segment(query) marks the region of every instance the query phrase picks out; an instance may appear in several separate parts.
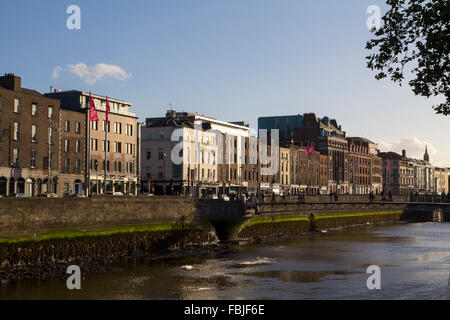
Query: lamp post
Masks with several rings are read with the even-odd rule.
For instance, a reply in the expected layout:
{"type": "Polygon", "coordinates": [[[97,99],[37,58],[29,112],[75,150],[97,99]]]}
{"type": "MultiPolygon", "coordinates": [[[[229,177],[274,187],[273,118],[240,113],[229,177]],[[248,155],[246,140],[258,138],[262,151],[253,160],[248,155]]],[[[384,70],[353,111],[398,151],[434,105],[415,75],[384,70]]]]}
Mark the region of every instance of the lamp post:
{"type": "Polygon", "coordinates": [[[166,194],[166,167],[165,162],[167,154],[165,153],[163,153],[163,192],[165,196],[166,194]]]}

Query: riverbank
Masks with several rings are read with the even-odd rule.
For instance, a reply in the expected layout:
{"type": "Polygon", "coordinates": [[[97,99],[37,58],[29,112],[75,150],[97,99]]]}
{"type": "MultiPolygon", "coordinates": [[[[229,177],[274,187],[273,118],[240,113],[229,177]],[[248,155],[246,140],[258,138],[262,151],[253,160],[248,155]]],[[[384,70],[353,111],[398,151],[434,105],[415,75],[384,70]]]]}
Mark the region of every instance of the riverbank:
{"type": "MultiPolygon", "coordinates": [[[[96,273],[108,271],[111,266],[132,263],[141,259],[208,254],[221,252],[229,249],[228,244],[218,244],[218,239],[209,225],[192,225],[182,226],[175,224],[161,224],[159,225],[129,226],[116,227],[98,231],[62,230],[50,232],[35,238],[4,238],[0,240],[0,283],[14,282],[29,279],[35,279],[43,281],[67,279],[66,270],[69,265],[78,265],[86,273],[92,272],[96,273]]],[[[405,212],[401,210],[372,212],[355,212],[317,215],[314,219],[302,215],[280,216],[272,218],[265,216],[255,217],[243,225],[238,237],[252,243],[256,243],[269,240],[299,237],[307,235],[312,232],[343,229],[398,221],[405,218],[405,212]]]]}
{"type": "Polygon", "coordinates": [[[288,237],[292,237],[304,235],[304,233],[337,230],[347,228],[355,228],[359,226],[373,225],[375,224],[396,222],[402,219],[407,220],[404,210],[389,210],[387,211],[365,212],[355,212],[328,214],[324,214],[310,217],[300,216],[284,216],[271,218],[267,216],[254,219],[248,222],[240,233],[238,237],[247,239],[251,242],[259,242],[265,238],[288,237]]]}

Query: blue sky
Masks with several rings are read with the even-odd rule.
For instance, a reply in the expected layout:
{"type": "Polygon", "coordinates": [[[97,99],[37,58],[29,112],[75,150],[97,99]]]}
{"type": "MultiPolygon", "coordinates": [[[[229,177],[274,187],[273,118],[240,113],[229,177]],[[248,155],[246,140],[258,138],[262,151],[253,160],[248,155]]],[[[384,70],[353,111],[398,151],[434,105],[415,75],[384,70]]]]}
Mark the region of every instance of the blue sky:
{"type": "Polygon", "coordinates": [[[385,10],[384,1],[367,0],[191,0],[75,1],[54,0],[40,1],[16,1],[2,2],[0,13],[0,35],[5,46],[0,52],[0,74],[12,72],[22,77],[23,86],[47,93],[51,85],[62,90],[79,89],[130,101],[141,120],[146,117],[163,115],[171,102],[176,110],[196,112],[228,121],[246,120],[255,128],[258,116],[314,112],[319,116],[327,115],[337,119],[349,136],[365,136],[380,144],[383,150],[392,149],[397,152],[406,147],[409,156],[421,157],[425,144],[429,145],[432,163],[450,167],[449,117],[435,115],[431,107],[435,101],[414,96],[406,83],[402,88],[388,81],[374,80],[374,73],[366,69],[364,57],[369,53],[363,47],[371,35],[366,26],[367,6],[375,4],[385,10]],[[94,82],[70,72],[68,66],[81,63],[90,67],[101,63],[119,67],[121,73],[113,73],[94,82]],[[66,8],[73,3],[81,8],[81,30],[68,30],[66,8]],[[51,76],[57,66],[62,70],[57,78],[51,76]]]}

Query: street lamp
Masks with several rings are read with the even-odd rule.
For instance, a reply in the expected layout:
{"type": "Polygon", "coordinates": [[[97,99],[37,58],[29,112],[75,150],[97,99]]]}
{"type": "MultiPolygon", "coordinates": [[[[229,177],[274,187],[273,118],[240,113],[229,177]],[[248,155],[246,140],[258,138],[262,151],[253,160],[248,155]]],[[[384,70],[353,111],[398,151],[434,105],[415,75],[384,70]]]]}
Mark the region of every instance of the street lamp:
{"type": "Polygon", "coordinates": [[[165,162],[167,154],[165,153],[163,153],[163,192],[165,196],[166,194],[166,182],[165,184],[166,180],[166,167],[165,162]]]}

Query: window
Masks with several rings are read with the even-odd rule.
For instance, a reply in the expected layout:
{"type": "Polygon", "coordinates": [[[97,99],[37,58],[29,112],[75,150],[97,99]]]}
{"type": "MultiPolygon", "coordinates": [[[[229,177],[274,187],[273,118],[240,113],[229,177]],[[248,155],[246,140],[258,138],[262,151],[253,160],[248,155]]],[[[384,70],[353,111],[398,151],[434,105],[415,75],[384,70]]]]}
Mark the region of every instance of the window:
{"type": "Polygon", "coordinates": [[[14,122],[13,129],[14,130],[13,133],[13,138],[16,142],[17,141],[20,139],[20,123],[16,122],[14,122]]]}
{"type": "Polygon", "coordinates": [[[20,113],[21,107],[21,100],[16,98],[14,100],[14,112],[16,113],[20,113]]]}
{"type": "Polygon", "coordinates": [[[162,148],[159,148],[158,151],[158,158],[159,160],[163,160],[164,156],[164,153],[162,148]]]}
{"type": "Polygon", "coordinates": [[[53,119],[54,111],[53,107],[51,106],[49,106],[48,109],[48,117],[49,119],[53,119]]]}
{"type": "Polygon", "coordinates": [[[128,124],[126,126],[126,135],[133,136],[133,126],[128,124]]]}
{"type": "Polygon", "coordinates": [[[76,127],[75,132],[78,134],[82,133],[81,132],[81,126],[80,122],[76,122],[76,127]]]}
{"type": "Polygon", "coordinates": [[[115,142],[114,152],[119,153],[121,153],[121,144],[122,146],[121,142],[115,142]]]}
{"type": "Polygon", "coordinates": [[[71,121],[67,120],[65,122],[65,132],[70,132],[70,122],[71,121]]]}
{"type": "MultiPolygon", "coordinates": [[[[106,151],[109,152],[110,152],[110,142],[108,139],[106,146],[106,151]]],[[[105,140],[103,140],[103,147],[102,151],[105,151],[105,140]]]]}
{"type": "Polygon", "coordinates": [[[126,147],[127,151],[126,149],[127,154],[128,154],[132,155],[133,153],[133,145],[128,143],[127,142],[126,147]]]}
{"type": "Polygon", "coordinates": [[[98,121],[92,121],[91,124],[91,130],[98,131],[98,121]]]}
{"type": "Polygon", "coordinates": [[[146,152],[146,160],[150,160],[151,158],[151,152],[152,151],[148,150],[146,152]]]}
{"type": "Polygon", "coordinates": [[[38,106],[35,102],[34,104],[33,102],[31,110],[31,114],[32,116],[36,116],[38,113],[38,106]]]}
{"type": "Polygon", "coordinates": [[[65,173],[70,173],[70,160],[71,159],[67,158],[66,157],[64,165],[64,169],[65,173]]]}
{"type": "Polygon", "coordinates": [[[91,139],[91,150],[96,151],[98,151],[98,140],[96,139],[91,139]]]}
{"type": "Polygon", "coordinates": [[[102,129],[104,132],[106,127],[107,129],[108,134],[110,131],[110,122],[109,120],[107,126],[106,124],[106,120],[103,120],[103,127],[102,129]]]}
{"type": "Polygon", "coordinates": [[[70,141],[67,139],[65,139],[64,151],[67,153],[70,152],[70,141]]]}
{"type": "Polygon", "coordinates": [[[76,167],[75,169],[77,174],[80,174],[81,172],[81,161],[80,159],[76,159],[76,167]]]}
{"type": "Polygon", "coordinates": [[[117,122],[115,124],[115,133],[120,134],[122,133],[122,124],[117,122]]]}
{"type": "Polygon", "coordinates": [[[36,141],[37,143],[37,127],[36,125],[32,125],[31,141],[35,143],[36,141]]]}
{"type": "Polygon", "coordinates": [[[53,128],[49,127],[48,130],[48,142],[49,144],[53,144],[54,137],[53,136],[53,128]]]}
{"type": "Polygon", "coordinates": [[[77,140],[76,143],[76,151],[77,153],[81,152],[81,144],[79,140],[77,140]]]}
{"type": "Polygon", "coordinates": [[[18,148],[14,148],[13,151],[13,164],[15,167],[19,167],[19,161],[20,163],[19,154],[19,150],[18,148]]]}
{"type": "Polygon", "coordinates": [[[91,170],[98,171],[98,160],[94,159],[92,160],[91,161],[91,170]]]}
{"type": "Polygon", "coordinates": [[[36,168],[37,152],[36,150],[32,150],[31,153],[31,162],[30,164],[31,168],[35,169],[36,168]]]}

